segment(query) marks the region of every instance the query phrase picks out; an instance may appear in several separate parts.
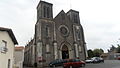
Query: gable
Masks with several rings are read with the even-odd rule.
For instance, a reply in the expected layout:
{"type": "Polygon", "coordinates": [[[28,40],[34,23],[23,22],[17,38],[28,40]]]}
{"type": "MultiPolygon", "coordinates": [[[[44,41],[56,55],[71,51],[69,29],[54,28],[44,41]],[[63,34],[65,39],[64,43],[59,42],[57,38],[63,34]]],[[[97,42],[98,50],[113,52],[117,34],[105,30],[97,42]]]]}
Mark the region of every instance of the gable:
{"type": "Polygon", "coordinates": [[[62,10],[59,14],[58,12],[58,14],[54,19],[55,22],[57,23],[61,23],[65,24],[66,23],[70,23],[70,20],[66,13],[62,10]]]}
{"type": "Polygon", "coordinates": [[[0,31],[7,31],[9,35],[14,43],[14,44],[18,44],[18,43],[14,35],[12,30],[7,28],[0,27],[0,31]]]}

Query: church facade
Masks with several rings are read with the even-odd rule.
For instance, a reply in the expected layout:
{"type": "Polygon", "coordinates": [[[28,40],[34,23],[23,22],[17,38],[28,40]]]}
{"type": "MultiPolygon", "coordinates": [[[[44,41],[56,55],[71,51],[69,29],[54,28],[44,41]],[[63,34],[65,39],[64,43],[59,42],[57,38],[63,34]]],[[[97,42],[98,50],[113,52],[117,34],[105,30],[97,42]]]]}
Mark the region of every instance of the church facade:
{"type": "Polygon", "coordinates": [[[87,56],[86,51],[86,45],[85,41],[83,28],[80,22],[79,13],[80,12],[71,9],[66,13],[62,10],[54,19],[53,16],[53,4],[44,1],[40,1],[37,7],[37,21],[35,25],[35,35],[34,40],[35,52],[35,65],[37,65],[39,67],[49,64],[49,62],[50,62],[56,59],[69,59],[80,58],[81,60],[85,60],[87,56]]]}

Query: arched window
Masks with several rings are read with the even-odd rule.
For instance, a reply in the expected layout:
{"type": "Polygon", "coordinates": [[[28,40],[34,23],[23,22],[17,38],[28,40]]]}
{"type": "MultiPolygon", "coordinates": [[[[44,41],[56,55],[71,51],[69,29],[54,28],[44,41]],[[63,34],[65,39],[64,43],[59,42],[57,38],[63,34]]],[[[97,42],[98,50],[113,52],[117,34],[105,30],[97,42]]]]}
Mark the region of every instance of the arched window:
{"type": "Polygon", "coordinates": [[[44,8],[44,17],[49,18],[50,16],[50,8],[45,6],[44,6],[43,10],[44,8]]]}
{"type": "Polygon", "coordinates": [[[78,40],[80,40],[81,36],[80,38],[81,34],[79,30],[78,33],[78,40]]]}
{"type": "Polygon", "coordinates": [[[74,22],[77,23],[78,23],[77,15],[75,13],[74,15],[74,22]]]}
{"type": "Polygon", "coordinates": [[[49,27],[50,26],[46,25],[46,37],[49,37],[49,27]]]}
{"type": "Polygon", "coordinates": [[[82,50],[80,44],[79,47],[79,52],[83,51],[82,50]]]}
{"type": "Polygon", "coordinates": [[[51,17],[50,16],[50,10],[48,6],[47,8],[47,18],[51,17]]]}
{"type": "Polygon", "coordinates": [[[75,30],[76,28],[76,34],[77,40],[80,40],[81,38],[81,34],[80,27],[78,26],[76,26],[75,30]]]}
{"type": "Polygon", "coordinates": [[[40,15],[39,14],[39,10],[37,10],[37,18],[38,20],[40,15]]]}
{"type": "Polygon", "coordinates": [[[46,6],[43,7],[44,11],[44,17],[46,17],[46,6]]]}

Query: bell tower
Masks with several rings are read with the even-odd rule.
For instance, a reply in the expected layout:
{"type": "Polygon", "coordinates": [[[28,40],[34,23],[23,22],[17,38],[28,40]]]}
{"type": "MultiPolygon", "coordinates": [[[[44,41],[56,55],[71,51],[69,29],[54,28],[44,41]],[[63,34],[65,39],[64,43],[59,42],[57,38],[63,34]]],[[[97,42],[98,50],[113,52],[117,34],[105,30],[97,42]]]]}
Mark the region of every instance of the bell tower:
{"type": "Polygon", "coordinates": [[[73,23],[74,24],[80,24],[79,12],[71,9],[71,11],[70,9],[67,13],[67,15],[69,18],[73,23]]]}
{"type": "Polygon", "coordinates": [[[43,68],[43,66],[48,65],[50,61],[52,61],[54,58],[53,53],[54,55],[53,48],[52,44],[54,44],[53,42],[55,30],[54,29],[55,25],[54,27],[53,14],[53,10],[52,8],[53,4],[43,1],[40,0],[40,1],[37,7],[37,21],[35,25],[35,39],[36,49],[35,47],[36,52],[36,56],[35,60],[37,64],[37,65],[39,68],[43,68]]]}
{"type": "Polygon", "coordinates": [[[51,19],[53,19],[53,9],[52,8],[53,4],[43,1],[40,1],[37,7],[37,20],[44,18],[51,19]]]}

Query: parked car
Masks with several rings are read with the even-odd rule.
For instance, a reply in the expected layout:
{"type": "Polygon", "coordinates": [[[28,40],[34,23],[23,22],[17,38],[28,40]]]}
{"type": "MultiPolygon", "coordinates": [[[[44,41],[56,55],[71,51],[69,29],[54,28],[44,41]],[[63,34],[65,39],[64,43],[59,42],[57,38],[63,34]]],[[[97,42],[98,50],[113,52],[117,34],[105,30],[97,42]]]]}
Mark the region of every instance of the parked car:
{"type": "Polygon", "coordinates": [[[85,62],[80,60],[81,59],[72,59],[66,63],[63,63],[63,68],[71,68],[69,67],[75,68],[84,67],[85,66],[85,62]]]}
{"type": "Polygon", "coordinates": [[[85,60],[86,63],[91,63],[95,60],[89,59],[85,60]]]}
{"type": "Polygon", "coordinates": [[[87,63],[97,63],[104,62],[104,59],[100,57],[94,57],[85,61],[87,63]]]}
{"type": "Polygon", "coordinates": [[[99,59],[101,63],[102,61],[104,64],[104,59],[100,57],[99,59]]]}
{"type": "Polygon", "coordinates": [[[120,60],[120,56],[116,58],[118,59],[119,60],[120,60]]]}
{"type": "Polygon", "coordinates": [[[51,62],[49,64],[50,67],[62,66],[64,62],[65,63],[68,61],[66,60],[61,59],[57,59],[55,60],[54,60],[51,62]]]}

